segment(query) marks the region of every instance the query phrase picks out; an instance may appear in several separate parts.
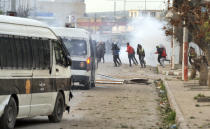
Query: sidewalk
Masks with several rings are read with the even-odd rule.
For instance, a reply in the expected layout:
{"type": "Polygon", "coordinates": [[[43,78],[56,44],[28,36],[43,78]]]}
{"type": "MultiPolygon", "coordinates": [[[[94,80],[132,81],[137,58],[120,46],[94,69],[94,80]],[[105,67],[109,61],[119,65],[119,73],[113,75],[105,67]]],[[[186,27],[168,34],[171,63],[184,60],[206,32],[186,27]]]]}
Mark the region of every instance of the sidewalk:
{"type": "Polygon", "coordinates": [[[170,70],[170,67],[168,66],[164,68],[158,66],[158,72],[163,75],[162,78],[166,87],[169,100],[172,108],[176,111],[177,117],[176,119],[179,129],[210,129],[210,102],[196,102],[198,101],[193,98],[201,94],[206,96],[210,96],[210,88],[206,86],[199,86],[198,84],[198,80],[191,80],[187,82],[181,81],[180,76],[181,78],[181,71],[180,69],[174,70],[170,70]]]}

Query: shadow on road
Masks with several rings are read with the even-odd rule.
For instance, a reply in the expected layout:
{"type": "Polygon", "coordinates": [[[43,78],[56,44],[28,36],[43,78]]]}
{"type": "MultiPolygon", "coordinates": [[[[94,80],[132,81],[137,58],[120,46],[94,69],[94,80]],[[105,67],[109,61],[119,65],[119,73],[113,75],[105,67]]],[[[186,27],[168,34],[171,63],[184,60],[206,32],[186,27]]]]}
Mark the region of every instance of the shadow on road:
{"type": "Polygon", "coordinates": [[[38,125],[42,125],[51,123],[48,121],[49,120],[45,118],[47,117],[42,117],[44,118],[39,119],[41,118],[37,119],[33,118],[25,119],[21,119],[17,120],[16,124],[15,129],[19,129],[33,126],[38,125]]]}
{"type": "Polygon", "coordinates": [[[84,87],[86,86],[80,85],[74,85],[70,88],[73,90],[88,90],[84,87]]]}

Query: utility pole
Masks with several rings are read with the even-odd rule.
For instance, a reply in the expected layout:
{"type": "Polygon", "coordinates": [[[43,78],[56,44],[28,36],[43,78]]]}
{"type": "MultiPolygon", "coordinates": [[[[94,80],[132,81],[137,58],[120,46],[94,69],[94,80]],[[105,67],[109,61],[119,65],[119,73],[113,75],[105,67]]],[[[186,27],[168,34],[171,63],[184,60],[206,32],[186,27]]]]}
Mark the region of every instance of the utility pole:
{"type": "Polygon", "coordinates": [[[96,33],[97,29],[96,31],[97,27],[96,29],[97,19],[96,14],[95,12],[94,19],[94,31],[95,35],[96,33]]]}
{"type": "Polygon", "coordinates": [[[114,17],[116,17],[116,0],[114,0],[114,17]]]}
{"type": "Polygon", "coordinates": [[[187,81],[188,81],[188,49],[189,45],[188,40],[188,30],[186,25],[186,21],[184,21],[183,36],[183,53],[182,68],[182,80],[187,81]]]}
{"type": "Polygon", "coordinates": [[[126,18],[126,0],[124,0],[124,9],[123,7],[124,11],[124,15],[126,18]]]}
{"type": "Polygon", "coordinates": [[[146,0],[145,1],[145,12],[147,8],[147,5],[146,0]]]}
{"type": "Polygon", "coordinates": [[[2,12],[1,8],[2,10],[1,2],[3,1],[0,0],[0,9],[2,12]]]}

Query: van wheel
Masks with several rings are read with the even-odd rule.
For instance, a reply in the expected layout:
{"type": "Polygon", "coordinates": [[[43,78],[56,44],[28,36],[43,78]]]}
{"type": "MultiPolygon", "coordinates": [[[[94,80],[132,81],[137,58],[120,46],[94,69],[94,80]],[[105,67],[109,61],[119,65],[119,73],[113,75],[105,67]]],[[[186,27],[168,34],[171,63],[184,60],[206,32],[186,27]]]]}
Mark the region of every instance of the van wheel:
{"type": "Polygon", "coordinates": [[[53,123],[56,123],[61,121],[63,116],[64,108],[64,100],[63,95],[59,92],[57,96],[55,105],[54,110],[52,114],[48,116],[49,121],[53,123]]]}
{"type": "Polygon", "coordinates": [[[87,90],[91,89],[91,84],[89,80],[85,85],[85,89],[87,90]]]}
{"type": "Polygon", "coordinates": [[[17,107],[15,99],[12,97],[11,97],[8,104],[5,108],[4,113],[1,118],[0,128],[3,129],[14,129],[15,123],[16,123],[17,111],[17,107]]]}
{"type": "Polygon", "coordinates": [[[91,87],[95,87],[95,80],[93,80],[92,84],[91,82],[91,87]]]}
{"type": "Polygon", "coordinates": [[[95,87],[95,77],[92,76],[93,79],[91,83],[91,87],[95,87]]]}

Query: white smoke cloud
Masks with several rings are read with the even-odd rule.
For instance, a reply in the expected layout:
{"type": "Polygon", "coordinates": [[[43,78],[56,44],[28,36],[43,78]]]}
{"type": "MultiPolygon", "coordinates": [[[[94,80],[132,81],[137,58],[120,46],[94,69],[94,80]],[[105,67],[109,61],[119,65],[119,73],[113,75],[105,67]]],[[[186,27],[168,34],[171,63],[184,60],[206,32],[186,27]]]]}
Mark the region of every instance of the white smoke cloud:
{"type": "MultiPolygon", "coordinates": [[[[146,56],[145,60],[146,60],[147,65],[156,66],[158,63],[156,54],[154,54],[156,51],[156,46],[161,44],[165,46],[167,53],[167,58],[170,59],[171,55],[171,53],[170,40],[167,39],[169,38],[165,36],[165,33],[163,29],[162,29],[165,23],[166,22],[150,17],[141,17],[134,19],[130,24],[134,29],[129,40],[131,46],[134,47],[134,48],[136,52],[137,45],[140,44],[142,45],[145,51],[146,56]]],[[[123,62],[124,63],[128,63],[128,59],[126,51],[126,47],[125,46],[121,48],[121,51],[120,56],[123,62]]],[[[136,57],[138,60],[137,54],[136,57]]]]}

